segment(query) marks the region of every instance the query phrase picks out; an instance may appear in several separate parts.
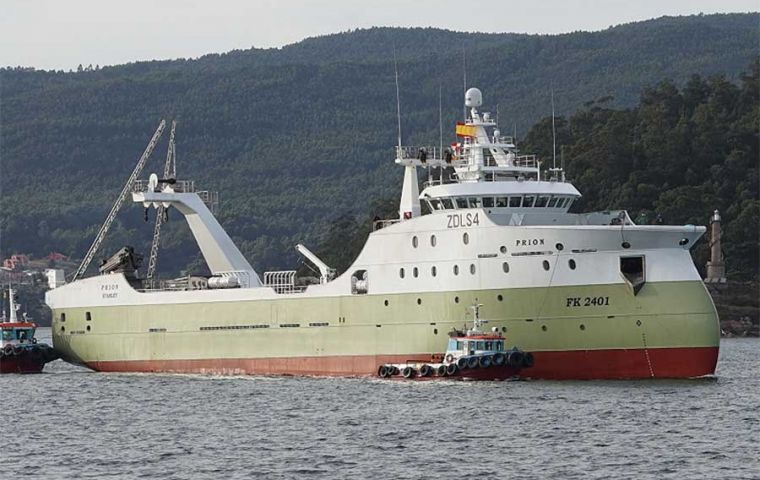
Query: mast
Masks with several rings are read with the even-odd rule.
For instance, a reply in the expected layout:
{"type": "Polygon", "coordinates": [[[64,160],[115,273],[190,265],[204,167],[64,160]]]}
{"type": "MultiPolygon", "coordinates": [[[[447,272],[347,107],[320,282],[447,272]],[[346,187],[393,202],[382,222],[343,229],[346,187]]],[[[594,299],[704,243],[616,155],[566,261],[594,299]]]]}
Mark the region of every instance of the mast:
{"type": "MultiPolygon", "coordinates": [[[[154,233],[150,251],[149,262],[146,277],[147,280],[152,283],[157,266],[158,249],[160,244],[161,226],[168,212],[163,204],[158,206],[154,227],[154,233]]],[[[165,164],[164,173],[164,179],[176,179],[176,154],[175,139],[176,121],[172,120],[169,142],[165,164]]]]}
{"type": "Polygon", "coordinates": [[[12,287],[10,285],[9,288],[9,322],[13,323],[17,322],[17,313],[16,309],[17,309],[15,302],[15,293],[12,287]]]}

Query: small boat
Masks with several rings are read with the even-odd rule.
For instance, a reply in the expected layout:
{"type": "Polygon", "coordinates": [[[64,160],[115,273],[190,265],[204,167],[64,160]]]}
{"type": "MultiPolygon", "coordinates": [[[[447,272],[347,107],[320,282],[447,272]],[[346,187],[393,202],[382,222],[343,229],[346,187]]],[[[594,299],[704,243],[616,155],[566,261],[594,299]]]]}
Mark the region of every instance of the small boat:
{"type": "Polygon", "coordinates": [[[40,373],[46,363],[55,360],[59,357],[53,348],[46,344],[38,342],[35,336],[37,325],[26,318],[26,313],[22,314],[23,320],[18,322],[16,301],[13,289],[9,287],[9,306],[10,314],[6,317],[4,310],[0,319],[0,373],[40,373]]]}
{"type": "Polygon", "coordinates": [[[533,354],[524,352],[515,346],[508,350],[505,347],[506,339],[495,326],[489,333],[480,329],[487,321],[481,319],[479,314],[482,304],[476,304],[471,307],[473,311],[473,328],[465,330],[454,329],[450,332],[446,353],[432,356],[430,363],[412,361],[399,364],[384,364],[379,366],[377,374],[382,378],[405,379],[436,379],[445,378],[465,380],[504,380],[518,378],[523,369],[532,367],[534,363],[533,354]]]}

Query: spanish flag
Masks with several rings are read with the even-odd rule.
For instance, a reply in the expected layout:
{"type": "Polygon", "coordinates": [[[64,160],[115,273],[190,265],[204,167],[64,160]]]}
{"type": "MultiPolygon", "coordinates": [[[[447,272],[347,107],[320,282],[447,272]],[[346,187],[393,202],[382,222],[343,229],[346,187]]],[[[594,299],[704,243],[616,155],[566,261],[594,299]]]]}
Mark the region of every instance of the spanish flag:
{"type": "Polygon", "coordinates": [[[476,127],[459,122],[456,125],[456,135],[463,137],[476,137],[476,127]]]}

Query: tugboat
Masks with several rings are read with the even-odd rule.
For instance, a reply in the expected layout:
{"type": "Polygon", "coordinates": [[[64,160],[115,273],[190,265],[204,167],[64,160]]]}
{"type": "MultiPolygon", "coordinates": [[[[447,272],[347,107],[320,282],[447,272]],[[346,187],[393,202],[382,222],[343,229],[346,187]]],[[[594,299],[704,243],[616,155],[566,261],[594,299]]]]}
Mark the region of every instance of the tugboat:
{"type": "Polygon", "coordinates": [[[38,343],[35,337],[37,325],[26,318],[26,313],[23,314],[23,321],[18,321],[14,290],[9,287],[9,314],[7,318],[3,310],[0,320],[0,373],[40,373],[46,363],[59,358],[53,348],[46,344],[38,343]]]}
{"type": "Polygon", "coordinates": [[[534,359],[532,353],[520,351],[516,346],[509,350],[505,349],[505,338],[495,326],[490,332],[482,331],[481,327],[489,321],[480,319],[480,309],[483,304],[474,304],[471,308],[473,312],[473,328],[465,330],[453,329],[450,333],[446,352],[441,355],[432,355],[431,363],[413,362],[406,362],[402,364],[384,364],[379,366],[378,374],[381,378],[430,379],[447,377],[452,379],[469,380],[505,380],[519,377],[522,369],[533,367],[534,359]]]}

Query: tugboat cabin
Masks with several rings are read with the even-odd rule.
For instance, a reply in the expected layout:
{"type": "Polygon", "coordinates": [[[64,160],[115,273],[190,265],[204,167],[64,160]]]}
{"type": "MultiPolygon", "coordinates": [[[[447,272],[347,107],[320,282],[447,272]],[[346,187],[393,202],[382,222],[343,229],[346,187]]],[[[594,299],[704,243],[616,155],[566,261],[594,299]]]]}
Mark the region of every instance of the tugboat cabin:
{"type": "Polygon", "coordinates": [[[36,324],[27,322],[9,322],[5,323],[0,323],[0,347],[8,344],[12,345],[16,344],[33,343],[36,328],[36,324]]]}
{"type": "Polygon", "coordinates": [[[504,352],[505,350],[503,337],[494,335],[479,335],[481,336],[458,337],[453,337],[448,340],[447,353],[452,353],[456,352],[462,355],[471,355],[504,352]]]}

